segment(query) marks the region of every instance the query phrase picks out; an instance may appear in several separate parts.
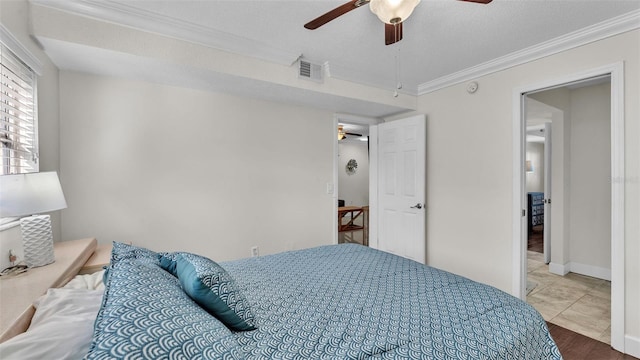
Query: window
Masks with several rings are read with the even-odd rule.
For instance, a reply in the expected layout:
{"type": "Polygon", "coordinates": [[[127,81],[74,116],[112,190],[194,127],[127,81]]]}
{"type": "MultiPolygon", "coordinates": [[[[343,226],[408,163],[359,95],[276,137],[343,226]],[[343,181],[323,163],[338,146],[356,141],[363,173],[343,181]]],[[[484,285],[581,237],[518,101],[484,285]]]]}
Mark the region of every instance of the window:
{"type": "Polygon", "coordinates": [[[36,73],[4,45],[0,43],[0,139],[2,162],[0,175],[34,172],[38,172],[37,116],[36,101],[36,73]]]}

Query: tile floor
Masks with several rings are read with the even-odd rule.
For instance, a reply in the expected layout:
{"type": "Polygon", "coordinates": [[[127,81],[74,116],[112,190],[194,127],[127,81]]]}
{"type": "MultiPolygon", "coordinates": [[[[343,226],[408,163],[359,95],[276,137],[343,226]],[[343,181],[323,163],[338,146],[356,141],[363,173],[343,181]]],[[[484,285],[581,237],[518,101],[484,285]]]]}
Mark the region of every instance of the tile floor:
{"type": "Polygon", "coordinates": [[[548,272],[548,265],[545,264],[541,253],[528,251],[528,282],[533,282],[537,284],[527,296],[527,302],[539,311],[546,321],[568,329],[597,340],[610,344],[611,282],[574,273],[561,276],[548,272]]]}

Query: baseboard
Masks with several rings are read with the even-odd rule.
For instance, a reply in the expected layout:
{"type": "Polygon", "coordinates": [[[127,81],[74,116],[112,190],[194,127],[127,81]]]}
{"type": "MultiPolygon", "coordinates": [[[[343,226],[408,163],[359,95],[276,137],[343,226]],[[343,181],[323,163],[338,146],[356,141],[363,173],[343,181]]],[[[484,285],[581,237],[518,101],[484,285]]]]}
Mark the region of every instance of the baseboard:
{"type": "Polygon", "coordinates": [[[627,335],[625,337],[625,353],[632,356],[637,357],[635,358],[640,358],[640,338],[634,337],[627,335]]]}
{"type": "Polygon", "coordinates": [[[569,271],[572,272],[605,280],[611,281],[611,269],[609,269],[583,264],[573,262],[569,262],[569,271]]]}
{"type": "Polygon", "coordinates": [[[570,272],[570,269],[569,264],[562,265],[560,264],[551,262],[550,264],[549,262],[549,272],[553,273],[554,274],[563,276],[570,272]]]}
{"type": "Polygon", "coordinates": [[[574,262],[570,262],[564,265],[553,262],[549,264],[549,272],[559,275],[563,276],[570,272],[574,272],[575,273],[606,280],[611,281],[611,269],[608,269],[574,262]]]}

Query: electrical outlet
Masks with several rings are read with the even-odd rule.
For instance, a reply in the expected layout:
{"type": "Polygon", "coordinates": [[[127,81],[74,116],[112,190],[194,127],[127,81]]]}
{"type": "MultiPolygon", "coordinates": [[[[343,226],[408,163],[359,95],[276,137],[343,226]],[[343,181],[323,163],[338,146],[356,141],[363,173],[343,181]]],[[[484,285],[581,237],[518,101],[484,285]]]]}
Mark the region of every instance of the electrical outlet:
{"type": "Polygon", "coordinates": [[[252,257],[256,257],[259,256],[259,250],[258,246],[255,246],[251,248],[251,255],[252,257]]]}

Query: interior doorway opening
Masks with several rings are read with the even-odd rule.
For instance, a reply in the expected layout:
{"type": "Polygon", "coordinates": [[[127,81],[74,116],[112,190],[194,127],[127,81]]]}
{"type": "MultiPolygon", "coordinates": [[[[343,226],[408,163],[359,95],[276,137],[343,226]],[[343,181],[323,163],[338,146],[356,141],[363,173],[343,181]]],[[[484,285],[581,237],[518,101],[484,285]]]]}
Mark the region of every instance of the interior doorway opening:
{"type": "MultiPolygon", "coordinates": [[[[552,176],[567,175],[563,181],[554,181],[552,197],[550,256],[547,273],[556,276],[578,274],[587,274],[598,282],[610,279],[610,306],[601,310],[610,314],[610,328],[599,335],[609,334],[611,347],[625,353],[625,304],[624,271],[625,267],[624,242],[624,183],[612,181],[624,175],[624,68],[621,62],[557,79],[514,89],[514,215],[513,219],[514,241],[514,292],[523,299],[527,299],[527,275],[529,271],[527,260],[527,237],[526,148],[526,125],[527,103],[530,98],[550,104],[562,98],[557,91],[551,96],[544,97],[555,90],[570,91],[572,87],[581,88],[598,83],[606,82],[603,98],[610,101],[609,106],[590,107],[588,102],[582,104],[582,110],[570,111],[566,114],[570,120],[564,121],[560,131],[554,127],[552,132],[553,144],[552,176]],[[588,111],[604,111],[608,121],[604,124],[607,144],[575,144],[571,135],[584,138],[591,130],[585,130],[581,123],[570,124],[578,118],[588,118],[588,111]],[[585,259],[593,252],[592,245],[586,240],[590,234],[586,233],[589,221],[608,221],[609,228],[601,226],[598,231],[599,237],[609,241],[605,244],[596,245],[607,259],[588,264],[585,259]],[[582,185],[594,179],[603,180],[606,188],[595,196],[609,196],[590,202],[591,209],[580,202],[586,199],[572,192],[583,191],[582,185]],[[557,162],[558,152],[565,152],[566,162],[557,162]],[[584,211],[594,211],[594,204],[598,212],[596,217],[589,217],[584,211]],[[574,129],[565,130],[564,125],[577,125],[574,129]],[[572,184],[571,178],[584,181],[572,184]],[[603,159],[608,161],[608,165],[601,165],[603,159]],[[590,151],[598,149],[596,156],[590,151]],[[570,183],[570,187],[565,186],[565,181],[570,183]],[[592,84],[583,82],[588,79],[592,84]]],[[[581,109],[572,106],[570,110],[581,109]]]]}
{"type": "Polygon", "coordinates": [[[336,146],[335,175],[336,180],[337,224],[336,228],[337,236],[337,243],[356,243],[368,246],[369,242],[369,165],[370,161],[369,152],[369,126],[377,124],[380,120],[347,115],[339,115],[336,120],[336,146]]]}
{"type": "Polygon", "coordinates": [[[609,181],[611,177],[611,87],[609,75],[567,84],[553,89],[525,94],[526,148],[525,152],[527,213],[527,301],[537,309],[547,321],[603,342],[611,344],[611,191],[609,181]]]}

